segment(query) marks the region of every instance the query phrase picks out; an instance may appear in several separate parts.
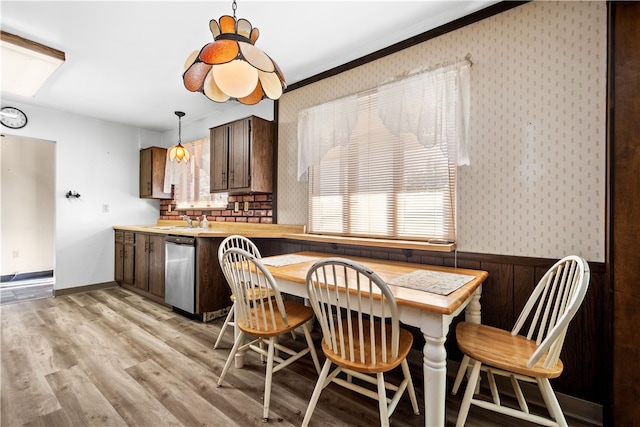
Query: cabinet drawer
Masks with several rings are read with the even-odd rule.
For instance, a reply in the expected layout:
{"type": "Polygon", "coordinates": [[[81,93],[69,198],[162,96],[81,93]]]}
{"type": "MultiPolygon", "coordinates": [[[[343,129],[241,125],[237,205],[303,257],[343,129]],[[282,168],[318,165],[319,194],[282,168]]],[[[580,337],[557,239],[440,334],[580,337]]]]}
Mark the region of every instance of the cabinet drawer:
{"type": "Polygon", "coordinates": [[[124,243],[129,244],[134,244],[135,242],[135,233],[133,232],[124,232],[124,243]]]}

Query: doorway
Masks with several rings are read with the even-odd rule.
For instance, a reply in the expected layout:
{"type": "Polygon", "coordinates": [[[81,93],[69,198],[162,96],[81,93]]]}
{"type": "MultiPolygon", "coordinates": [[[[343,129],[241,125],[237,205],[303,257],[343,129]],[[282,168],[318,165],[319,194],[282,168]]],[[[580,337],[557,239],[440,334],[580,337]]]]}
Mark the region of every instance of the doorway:
{"type": "Polygon", "coordinates": [[[55,142],[26,137],[2,134],[0,138],[1,190],[1,213],[0,217],[1,239],[0,303],[17,302],[37,298],[53,296],[54,276],[55,183],[55,142]]]}

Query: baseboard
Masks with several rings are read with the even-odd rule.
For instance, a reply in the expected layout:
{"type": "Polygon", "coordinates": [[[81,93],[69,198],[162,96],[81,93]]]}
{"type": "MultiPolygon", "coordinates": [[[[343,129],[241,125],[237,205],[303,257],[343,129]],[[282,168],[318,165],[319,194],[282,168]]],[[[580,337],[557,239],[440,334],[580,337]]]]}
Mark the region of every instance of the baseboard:
{"type": "Polygon", "coordinates": [[[104,289],[118,286],[115,281],[108,282],[90,285],[68,288],[58,289],[54,289],[53,292],[54,297],[62,296],[67,295],[88,291],[104,289]]]}
{"type": "MultiPolygon", "coordinates": [[[[562,393],[556,392],[556,396],[564,414],[569,417],[582,420],[591,424],[595,427],[603,426],[603,406],[592,402],[581,399],[562,393]]],[[[545,407],[543,400],[539,395],[538,389],[534,384],[520,383],[523,392],[527,397],[527,401],[540,407],[545,407]]],[[[496,377],[496,382],[500,391],[500,393],[515,399],[515,395],[509,392],[512,390],[510,382],[506,378],[496,377]]],[[[459,366],[459,362],[447,360],[447,373],[448,379],[452,384],[457,374],[459,366]]],[[[487,385],[487,381],[481,381],[481,389],[486,391],[487,395],[491,395],[487,385]]],[[[458,393],[464,393],[465,384],[464,380],[458,393]]]]}
{"type": "Polygon", "coordinates": [[[13,281],[30,280],[44,278],[53,278],[53,270],[47,270],[45,271],[32,272],[22,273],[17,273],[8,275],[4,275],[0,277],[0,283],[8,283],[13,281]]]}

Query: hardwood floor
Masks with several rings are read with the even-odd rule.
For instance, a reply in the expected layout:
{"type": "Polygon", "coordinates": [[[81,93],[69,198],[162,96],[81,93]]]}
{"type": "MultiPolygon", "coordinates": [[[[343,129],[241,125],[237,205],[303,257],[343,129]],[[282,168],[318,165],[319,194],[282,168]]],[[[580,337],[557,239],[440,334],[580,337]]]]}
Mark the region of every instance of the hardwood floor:
{"type": "MultiPolygon", "coordinates": [[[[1,306],[1,426],[20,426],[262,426],[262,401],[264,382],[264,367],[255,353],[247,352],[244,369],[231,368],[222,387],[217,388],[216,383],[231,346],[232,333],[228,332],[220,349],[212,349],[223,319],[205,323],[188,319],[122,288],[112,288],[11,304],[1,306]]],[[[300,426],[317,377],[310,357],[306,357],[273,375],[270,425],[300,426]]],[[[377,402],[332,384],[322,394],[312,418],[312,426],[378,426],[377,402]]],[[[472,407],[467,426],[530,426],[472,407]]],[[[408,396],[404,396],[392,417],[393,426],[417,426],[424,424],[424,415],[413,416],[408,396]]],[[[421,360],[419,353],[410,364],[420,404],[423,412],[421,360]]],[[[447,425],[454,425],[461,397],[449,395],[447,402],[447,425]]],[[[568,420],[571,426],[589,426],[577,420],[568,420]]],[[[288,345],[303,345],[304,339],[300,338],[288,345]]],[[[313,334],[319,344],[320,334],[313,334]]]]}

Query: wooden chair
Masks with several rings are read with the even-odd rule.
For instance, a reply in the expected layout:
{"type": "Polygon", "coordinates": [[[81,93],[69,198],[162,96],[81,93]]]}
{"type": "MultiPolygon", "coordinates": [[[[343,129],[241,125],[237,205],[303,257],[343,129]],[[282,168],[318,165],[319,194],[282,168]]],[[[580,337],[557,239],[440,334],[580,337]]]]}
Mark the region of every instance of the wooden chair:
{"type": "MultiPolygon", "coordinates": [[[[255,257],[257,258],[261,258],[260,252],[254,243],[249,239],[240,235],[231,235],[224,239],[219,246],[218,251],[218,259],[224,275],[228,283],[231,283],[223,266],[222,258],[225,251],[231,247],[238,248],[245,250],[255,257]]],[[[228,326],[234,326],[235,297],[232,294],[231,298],[232,304],[228,314],[222,326],[213,348],[217,349],[224,334],[228,326]]]]}
{"type": "Polygon", "coordinates": [[[396,302],[386,283],[372,271],[353,261],[341,258],[329,258],[314,264],[307,273],[306,282],[309,299],[323,332],[322,350],[327,358],[313,393],[302,424],[307,426],[323,389],[333,382],[379,401],[380,425],[388,426],[390,417],[403,393],[407,388],[415,414],[420,414],[406,357],[411,349],[413,340],[412,334],[399,326],[396,302]],[[383,374],[399,366],[403,369],[404,378],[398,386],[385,381],[383,374]],[[378,386],[376,393],[366,386],[365,382],[378,386]],[[395,392],[392,398],[388,398],[386,388],[395,392]],[[339,290],[337,286],[342,287],[348,286],[349,291],[339,290]],[[353,378],[363,381],[362,385],[353,382],[353,378]],[[347,375],[345,379],[337,377],[342,373],[347,375]],[[329,373],[332,364],[337,366],[329,373]]]}
{"type": "Polygon", "coordinates": [[[559,357],[568,326],[581,304],[587,291],[590,275],[589,266],[583,258],[576,256],[567,256],[556,263],[546,272],[533,291],[511,331],[507,331],[484,325],[462,322],[456,328],[457,343],[464,355],[452,392],[456,393],[468,365],[471,370],[456,425],[460,427],[465,424],[471,404],[487,409],[542,425],[553,426],[566,426],[567,424],[549,380],[562,374],[563,365],[559,357]],[[537,384],[551,419],[530,413],[525,397],[520,387],[519,380],[537,384]],[[519,409],[501,404],[500,397],[494,375],[509,377],[518,402],[519,409]],[[481,370],[486,373],[493,401],[474,398],[481,370]],[[527,336],[519,335],[520,331],[528,327],[527,336]]]}
{"type": "Polygon", "coordinates": [[[222,259],[223,268],[227,273],[235,297],[236,325],[240,330],[217,383],[220,386],[237,352],[251,349],[266,357],[266,371],[263,414],[264,421],[268,421],[272,376],[276,372],[310,352],[317,371],[320,372],[320,365],[307,324],[313,317],[312,309],[296,302],[283,299],[273,277],[259,259],[244,250],[236,248],[229,248],[224,253],[222,259]],[[275,338],[292,332],[301,326],[308,346],[300,351],[295,351],[280,344],[275,338]],[[275,354],[276,349],[289,356],[285,359],[275,354]],[[245,335],[255,337],[252,341],[245,343],[245,335]],[[266,351],[259,345],[264,342],[269,344],[266,351]],[[266,299],[264,295],[273,295],[266,299]]]}

